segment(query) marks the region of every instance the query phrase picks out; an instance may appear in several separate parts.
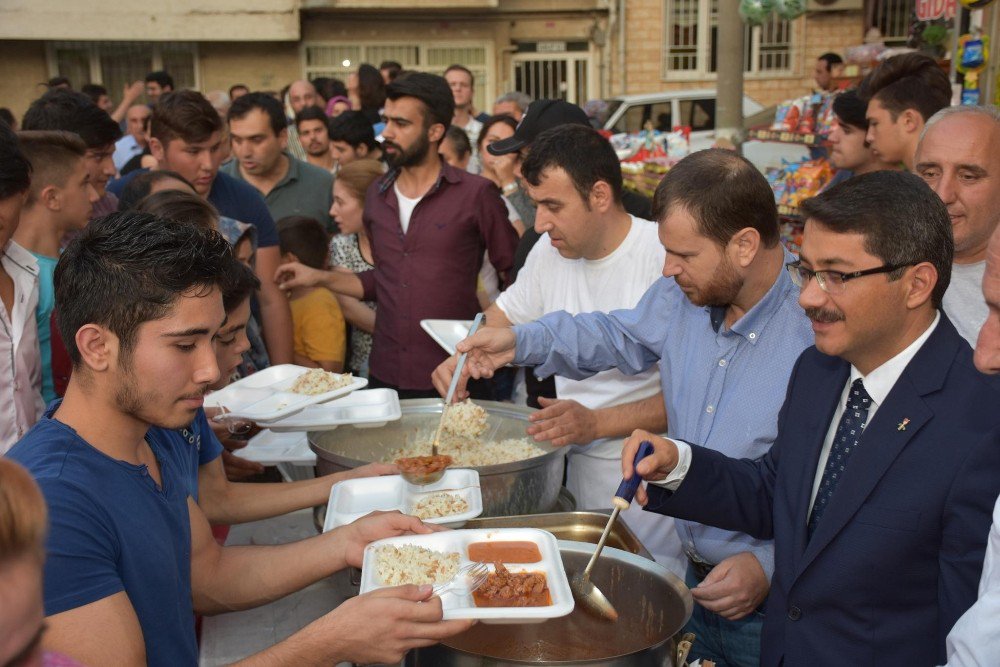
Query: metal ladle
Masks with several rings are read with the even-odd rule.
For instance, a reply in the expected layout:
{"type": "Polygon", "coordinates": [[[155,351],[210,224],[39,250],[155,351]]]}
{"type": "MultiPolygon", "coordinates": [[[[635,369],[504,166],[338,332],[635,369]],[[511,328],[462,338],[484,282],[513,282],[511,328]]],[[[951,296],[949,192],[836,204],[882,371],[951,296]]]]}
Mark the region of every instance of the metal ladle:
{"type": "MultiPolygon", "coordinates": [[[[634,471],[632,478],[621,482],[612,501],[613,511],[590,560],[582,573],[575,574],[570,580],[570,585],[573,595],[589,611],[600,617],[617,622],[618,614],[611,602],[590,580],[591,573],[604,547],[605,543],[620,512],[629,507],[641,482],[640,476],[634,471]]],[[[644,458],[653,453],[652,442],[642,441],[633,461],[633,469],[644,458]]]]}
{"type": "MultiPolygon", "coordinates": [[[[461,353],[458,358],[457,366],[450,383],[436,432],[432,443],[431,456],[437,456],[441,434],[445,423],[448,411],[452,403],[456,389],[466,361],[467,353],[461,353]]],[[[408,483],[418,486],[423,486],[435,483],[443,477],[445,469],[428,473],[414,473],[402,472],[402,476],[408,483]]],[[[478,329],[484,317],[484,313],[478,313],[469,329],[467,337],[474,335],[478,329]]]]}

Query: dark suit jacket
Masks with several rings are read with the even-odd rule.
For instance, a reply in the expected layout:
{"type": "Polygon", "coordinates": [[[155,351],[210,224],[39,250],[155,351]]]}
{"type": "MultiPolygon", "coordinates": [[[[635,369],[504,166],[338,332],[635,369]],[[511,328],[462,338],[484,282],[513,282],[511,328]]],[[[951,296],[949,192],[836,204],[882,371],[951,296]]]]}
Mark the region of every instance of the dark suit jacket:
{"type": "Polygon", "coordinates": [[[762,666],[869,665],[911,667],[944,663],[946,633],[976,598],[993,505],[1000,491],[1000,395],[996,381],[975,371],[970,348],[943,313],[937,327],[907,367],[871,420],[812,539],[807,542],[806,524],[821,448],[850,372],[849,363],[809,347],[795,365],[779,420],[778,435],[769,454],[757,461],[730,459],[712,450],[694,446],[691,467],[675,493],[651,485],[647,509],[775,541],[775,567],[762,635],[762,666]]]}

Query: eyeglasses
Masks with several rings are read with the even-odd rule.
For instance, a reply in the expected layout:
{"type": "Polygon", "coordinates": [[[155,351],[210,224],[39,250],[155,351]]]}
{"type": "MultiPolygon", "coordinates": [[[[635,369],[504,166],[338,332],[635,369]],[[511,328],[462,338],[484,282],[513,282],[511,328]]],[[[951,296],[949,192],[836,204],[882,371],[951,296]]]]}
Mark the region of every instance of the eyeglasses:
{"type": "Polygon", "coordinates": [[[871,269],[847,273],[831,270],[814,271],[803,266],[800,260],[786,264],[786,268],[791,277],[793,284],[802,289],[814,276],[820,288],[829,294],[843,294],[846,290],[846,283],[851,280],[865,276],[892,272],[913,265],[913,263],[908,263],[889,265],[885,265],[871,269]]]}

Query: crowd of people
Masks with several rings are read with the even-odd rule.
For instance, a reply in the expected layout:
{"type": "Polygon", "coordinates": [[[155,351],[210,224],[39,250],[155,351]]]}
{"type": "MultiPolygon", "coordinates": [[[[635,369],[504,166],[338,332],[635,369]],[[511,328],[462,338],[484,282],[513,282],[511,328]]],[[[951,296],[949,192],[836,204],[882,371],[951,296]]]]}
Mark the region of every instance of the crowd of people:
{"type": "MultiPolygon", "coordinates": [[[[1000,412],[1000,111],[995,107],[952,107],[949,77],[926,56],[907,54],[887,59],[858,87],[836,95],[830,157],[838,171],[833,183],[802,205],[805,226],[798,256],[781,244],[775,196],[762,173],[735,151],[718,148],[693,153],[669,169],[651,201],[625,188],[618,156],[584,110],[568,102],[504,93],[488,115],[474,107],[474,73],[458,64],[439,74],[406,71],[396,62],[361,66],[345,80],[294,81],[281,91],[176,89],[169,73],[155,72],[126,88],[117,107],[104,88],[55,80],[20,119],[0,120],[0,391],[0,664],[197,664],[194,616],[250,608],[276,600],[359,561],[365,545],[381,537],[438,530],[401,513],[380,513],[295,544],[224,547],[212,529],[324,504],[338,480],[396,473],[394,465],[375,463],[341,474],[282,484],[250,483],[263,468],[236,455],[247,444],[203,406],[205,394],[271,365],[288,363],[360,375],[406,399],[444,396],[458,365],[420,327],[423,319],[467,320],[484,311],[484,328],[458,346],[470,354],[455,399],[524,400],[534,408],[527,435],[568,449],[566,483],[581,509],[605,509],[622,474],[647,481],[624,518],[658,562],[684,579],[697,603],[686,629],[697,636],[691,655],[723,666],[857,664],[967,666],[1000,663],[1000,412]],[[655,453],[632,468],[632,456],[645,439],[655,453]]],[[[469,628],[469,621],[446,621],[429,587],[403,586],[353,598],[245,664],[385,663],[469,628]]],[[[832,53],[816,61],[816,85],[828,88],[832,53]]]]}

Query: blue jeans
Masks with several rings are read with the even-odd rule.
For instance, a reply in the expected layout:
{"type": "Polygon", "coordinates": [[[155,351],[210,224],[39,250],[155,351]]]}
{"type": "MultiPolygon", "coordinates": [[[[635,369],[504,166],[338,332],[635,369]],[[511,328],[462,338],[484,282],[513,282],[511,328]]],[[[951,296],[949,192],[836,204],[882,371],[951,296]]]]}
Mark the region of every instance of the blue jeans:
{"type": "MultiPolygon", "coordinates": [[[[713,660],[717,667],[758,667],[760,662],[760,638],[764,615],[758,609],[740,620],[730,621],[704,608],[695,601],[692,616],[682,632],[691,632],[697,636],[688,658],[689,663],[699,658],[713,660]]],[[[692,589],[699,584],[701,580],[689,565],[684,582],[692,589]]]]}

